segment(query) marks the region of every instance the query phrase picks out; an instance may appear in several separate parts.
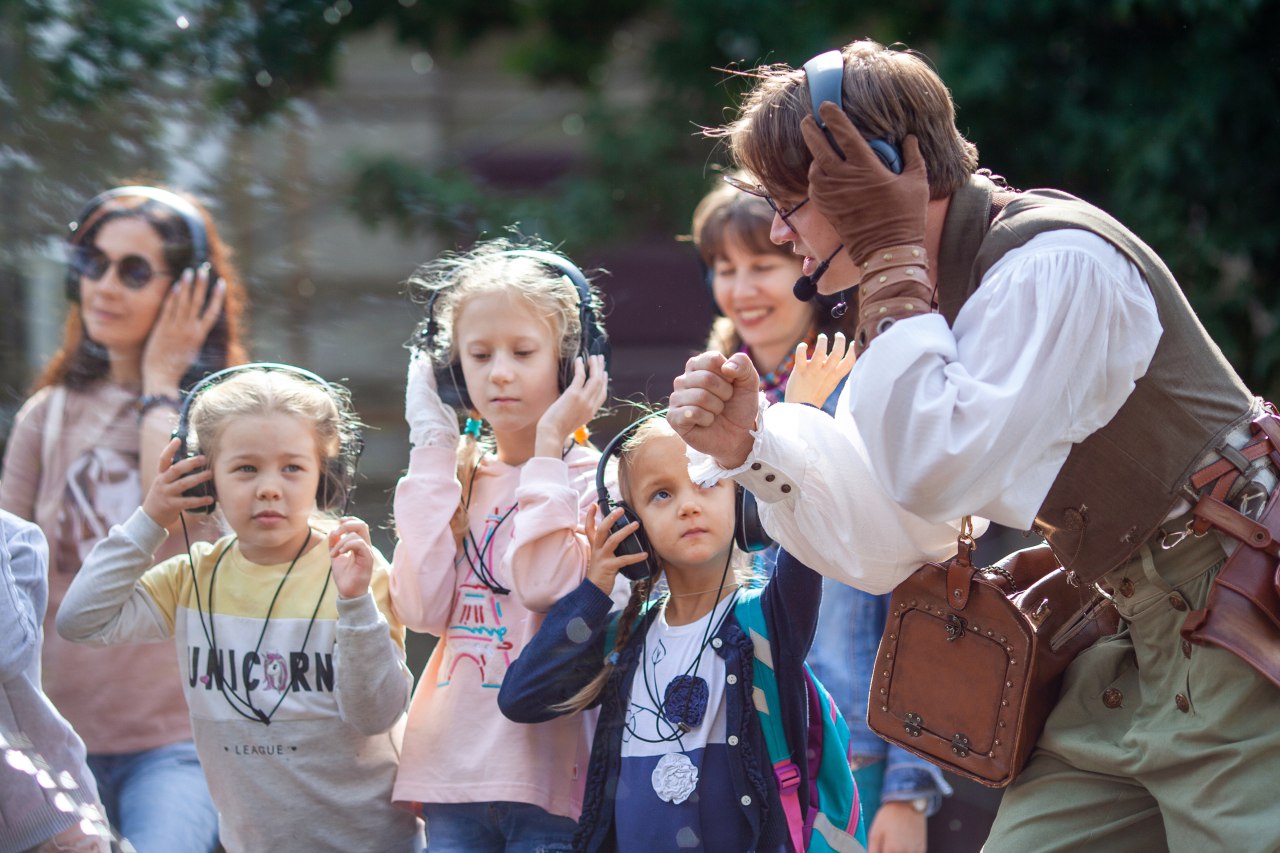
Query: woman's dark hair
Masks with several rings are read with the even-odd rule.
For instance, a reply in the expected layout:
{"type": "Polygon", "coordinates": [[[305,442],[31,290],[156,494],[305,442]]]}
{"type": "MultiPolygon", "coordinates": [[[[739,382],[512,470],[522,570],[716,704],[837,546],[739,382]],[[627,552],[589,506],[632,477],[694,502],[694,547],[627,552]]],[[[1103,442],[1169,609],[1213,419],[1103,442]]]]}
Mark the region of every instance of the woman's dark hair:
{"type": "MultiPolygon", "coordinates": [[[[246,291],[232,261],[230,250],[222,241],[207,209],[188,193],[177,193],[195,207],[203,222],[209,254],[208,260],[226,288],[222,311],[195,360],[181,380],[181,387],[188,388],[207,373],[247,361],[244,343],[243,316],[246,304],[246,291]]],[[[109,222],[126,218],[140,219],[148,223],[163,241],[165,259],[171,270],[179,271],[193,266],[193,240],[186,221],[180,213],[159,201],[142,197],[121,196],[110,200],[100,208],[100,213],[72,234],[68,241],[69,248],[93,244],[100,230],[109,222]]],[[[65,323],[63,344],[50,360],[35,384],[35,389],[58,384],[77,390],[87,387],[109,374],[109,362],[105,350],[86,335],[77,300],[71,303],[65,323]]]]}

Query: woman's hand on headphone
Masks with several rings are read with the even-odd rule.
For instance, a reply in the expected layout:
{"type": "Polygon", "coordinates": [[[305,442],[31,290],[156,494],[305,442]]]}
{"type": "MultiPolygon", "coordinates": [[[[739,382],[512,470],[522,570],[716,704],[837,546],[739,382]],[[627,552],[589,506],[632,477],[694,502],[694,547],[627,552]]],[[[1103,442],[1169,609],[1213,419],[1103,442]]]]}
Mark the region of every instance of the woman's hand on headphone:
{"type": "Polygon", "coordinates": [[[855,358],[855,353],[842,332],[836,332],[830,351],[827,346],[826,333],[817,335],[813,357],[808,357],[808,346],[806,342],[799,343],[795,351],[794,366],[788,379],[783,402],[806,404],[821,408],[830,395],[852,368],[855,358]]]}
{"type": "Polygon", "coordinates": [[[373,570],[374,560],[368,525],[359,518],[347,516],[341,519],[339,525],[327,534],[332,573],[339,596],[344,599],[358,598],[369,591],[373,570]]]}
{"type": "Polygon", "coordinates": [[[214,498],[209,495],[190,497],[183,494],[195,485],[211,480],[213,476],[212,470],[206,467],[207,459],[202,455],[187,457],[176,462],[172,460],[183,444],[179,439],[174,437],[166,446],[161,454],[158,474],[151,483],[142,505],[143,512],[160,526],[168,529],[177,523],[182,512],[208,506],[214,502],[214,498]]]}
{"type": "Polygon", "coordinates": [[[414,349],[409,362],[406,388],[405,409],[406,421],[410,428],[410,442],[415,447],[456,447],[459,435],[457,414],[440,399],[437,389],[433,366],[429,358],[420,351],[414,349]]]}
{"type": "Polygon", "coordinates": [[[208,335],[221,314],[226,292],[225,283],[221,280],[210,282],[209,267],[206,263],[197,270],[187,269],[173,285],[162,304],[145,346],[142,363],[143,393],[175,395],[183,376],[196,361],[208,335]]]}
{"type": "Polygon", "coordinates": [[[594,505],[589,507],[585,522],[585,533],[591,545],[591,555],[588,563],[587,578],[608,596],[612,594],[616,578],[623,567],[645,561],[649,556],[647,552],[621,556],[616,556],[616,550],[623,541],[639,529],[639,521],[632,521],[620,530],[610,533],[613,526],[625,513],[622,507],[615,508],[598,525],[596,519],[598,508],[594,505]]]}
{"type": "Polygon", "coordinates": [[[607,394],[608,378],[603,355],[590,355],[586,360],[575,358],[573,364],[573,377],[558,399],[550,405],[538,421],[535,449],[535,455],[559,458],[563,456],[566,441],[578,428],[590,422],[604,403],[607,394]]]}

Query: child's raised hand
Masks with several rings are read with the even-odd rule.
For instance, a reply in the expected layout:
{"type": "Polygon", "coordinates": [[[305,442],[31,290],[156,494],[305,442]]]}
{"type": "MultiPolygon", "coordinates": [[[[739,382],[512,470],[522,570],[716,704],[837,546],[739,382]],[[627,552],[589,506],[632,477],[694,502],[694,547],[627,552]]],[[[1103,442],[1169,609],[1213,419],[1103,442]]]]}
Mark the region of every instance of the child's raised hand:
{"type": "Polygon", "coordinates": [[[586,577],[607,595],[612,593],[617,574],[623,567],[641,562],[648,558],[648,552],[618,556],[614,553],[623,540],[638,529],[639,521],[633,521],[620,530],[609,534],[612,527],[622,516],[624,509],[620,507],[613,510],[598,525],[596,521],[597,506],[590,506],[585,523],[585,532],[592,546],[586,577]]]}
{"type": "Polygon", "coordinates": [[[143,512],[161,527],[168,528],[178,522],[181,512],[211,505],[215,499],[211,496],[188,497],[183,494],[195,485],[211,480],[213,472],[205,466],[207,459],[202,455],[185,458],[174,464],[173,459],[181,446],[181,441],[175,437],[166,446],[161,454],[158,474],[151,483],[142,505],[143,512]]]}
{"type": "Polygon", "coordinates": [[[784,395],[784,401],[791,403],[806,403],[820,408],[841,381],[851,371],[855,358],[855,353],[842,332],[837,332],[829,351],[825,333],[817,336],[813,357],[809,359],[807,343],[803,341],[796,346],[794,364],[784,395]]]}
{"type": "Polygon", "coordinates": [[[607,394],[608,376],[603,355],[592,355],[587,358],[585,366],[583,359],[575,359],[573,377],[558,399],[550,405],[538,421],[535,455],[562,457],[566,440],[574,431],[591,421],[604,402],[607,394]]]}
{"type": "Polygon", "coordinates": [[[339,595],[343,598],[356,598],[368,592],[373,572],[374,560],[368,525],[359,518],[347,516],[342,518],[338,526],[328,534],[332,572],[339,595]]]}
{"type": "Polygon", "coordinates": [[[407,422],[410,428],[410,442],[415,447],[437,446],[442,447],[455,447],[458,439],[458,423],[456,413],[440,399],[430,358],[415,350],[410,359],[407,376],[405,409],[407,422]]]}

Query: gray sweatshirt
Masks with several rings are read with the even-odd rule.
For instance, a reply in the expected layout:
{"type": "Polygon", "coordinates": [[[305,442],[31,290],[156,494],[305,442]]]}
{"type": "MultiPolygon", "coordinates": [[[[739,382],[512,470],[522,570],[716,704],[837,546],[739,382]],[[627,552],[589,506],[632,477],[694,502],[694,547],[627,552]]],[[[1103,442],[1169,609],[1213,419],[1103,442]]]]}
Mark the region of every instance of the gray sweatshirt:
{"type": "Polygon", "coordinates": [[[386,562],[379,555],[370,594],[341,600],[329,575],[329,554],[322,542],[289,565],[263,566],[246,561],[231,536],[214,543],[194,542],[189,552],[151,567],[152,555],[168,534],[140,509],[95,546],[69,590],[57,616],[58,632],[71,641],[105,644],[172,638],[176,645],[197,748],[220,819],[221,841],[229,853],[268,851],[420,851],[421,827],[416,817],[390,804],[412,679],[404,663],[403,628],[390,613],[386,562]]]}

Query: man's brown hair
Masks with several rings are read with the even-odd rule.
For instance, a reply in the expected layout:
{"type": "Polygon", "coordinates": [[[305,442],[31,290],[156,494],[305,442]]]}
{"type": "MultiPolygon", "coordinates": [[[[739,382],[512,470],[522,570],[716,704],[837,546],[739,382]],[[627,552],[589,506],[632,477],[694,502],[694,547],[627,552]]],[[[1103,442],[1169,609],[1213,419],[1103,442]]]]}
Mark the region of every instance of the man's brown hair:
{"type": "MultiPolygon", "coordinates": [[[[954,104],[949,90],[926,61],[910,51],[891,49],[868,39],[844,46],[843,107],[864,138],[883,138],[900,147],[905,136],[915,133],[926,166],[932,199],[944,198],[955,192],[977,168],[977,148],[956,129],[954,104]]],[[[755,175],[772,195],[787,201],[808,196],[808,168],[813,159],[800,132],[800,121],[812,111],[804,70],[777,63],[744,73],[758,81],[746,98],[737,120],[708,134],[727,138],[732,158],[738,166],[755,175]]]]}

